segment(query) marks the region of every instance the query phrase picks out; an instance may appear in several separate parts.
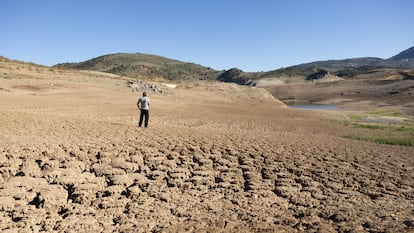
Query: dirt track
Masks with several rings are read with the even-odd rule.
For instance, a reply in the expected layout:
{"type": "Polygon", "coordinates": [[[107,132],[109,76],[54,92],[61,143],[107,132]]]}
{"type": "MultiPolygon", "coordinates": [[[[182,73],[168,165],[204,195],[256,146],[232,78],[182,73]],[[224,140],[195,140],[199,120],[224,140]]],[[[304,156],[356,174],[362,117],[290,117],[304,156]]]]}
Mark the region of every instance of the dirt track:
{"type": "Polygon", "coordinates": [[[171,96],[151,95],[150,127],[146,129],[136,127],[138,113],[135,106],[139,94],[125,87],[125,81],[85,77],[77,79],[0,79],[0,232],[30,231],[65,232],[273,232],[409,232],[414,230],[414,148],[374,144],[346,139],[341,136],[360,130],[321,120],[321,113],[287,109],[261,89],[248,88],[224,84],[208,84],[179,87],[173,90],[171,96]]]}

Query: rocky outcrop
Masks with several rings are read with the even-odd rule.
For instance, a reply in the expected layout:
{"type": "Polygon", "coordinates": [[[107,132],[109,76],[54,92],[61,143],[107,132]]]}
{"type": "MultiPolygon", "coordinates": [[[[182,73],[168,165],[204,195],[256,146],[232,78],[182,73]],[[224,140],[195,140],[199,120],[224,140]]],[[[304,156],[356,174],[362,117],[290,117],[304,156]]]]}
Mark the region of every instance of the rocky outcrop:
{"type": "Polygon", "coordinates": [[[130,90],[133,92],[146,92],[154,94],[163,95],[170,95],[171,93],[171,88],[169,88],[166,86],[162,84],[158,84],[153,82],[135,81],[131,81],[131,80],[127,82],[128,87],[132,89],[130,90]]]}
{"type": "Polygon", "coordinates": [[[323,69],[319,69],[317,72],[313,73],[306,77],[306,80],[317,80],[323,78],[329,74],[329,72],[323,69]]]}
{"type": "Polygon", "coordinates": [[[236,83],[242,85],[248,84],[249,80],[249,79],[245,73],[241,70],[236,68],[232,68],[232,69],[225,71],[224,73],[217,77],[217,80],[220,81],[227,82],[231,82],[236,83]]]}

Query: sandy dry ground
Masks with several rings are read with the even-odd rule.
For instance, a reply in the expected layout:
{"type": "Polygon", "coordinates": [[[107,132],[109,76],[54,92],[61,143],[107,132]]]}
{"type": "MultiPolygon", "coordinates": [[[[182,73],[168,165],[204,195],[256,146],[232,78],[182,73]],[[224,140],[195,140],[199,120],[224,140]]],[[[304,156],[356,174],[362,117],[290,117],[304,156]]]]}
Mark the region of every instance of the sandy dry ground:
{"type": "Polygon", "coordinates": [[[29,75],[2,67],[0,82],[0,232],[277,232],[412,232],[414,228],[414,148],[374,144],[342,138],[349,133],[364,131],[323,120],[326,113],[288,109],[261,89],[225,84],[182,85],[172,90],[168,96],[151,94],[150,128],[137,128],[136,101],[140,94],[128,89],[125,80],[113,80],[98,74],[84,73],[73,74],[55,71],[35,70],[29,75]]]}

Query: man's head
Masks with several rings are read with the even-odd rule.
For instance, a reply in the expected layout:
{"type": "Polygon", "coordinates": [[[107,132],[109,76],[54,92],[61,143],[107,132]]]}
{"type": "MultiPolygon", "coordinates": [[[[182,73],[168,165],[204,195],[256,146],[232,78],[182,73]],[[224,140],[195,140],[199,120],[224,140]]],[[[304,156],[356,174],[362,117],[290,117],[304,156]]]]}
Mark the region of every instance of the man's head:
{"type": "Polygon", "coordinates": [[[143,96],[146,97],[147,96],[146,92],[143,92],[143,96]]]}

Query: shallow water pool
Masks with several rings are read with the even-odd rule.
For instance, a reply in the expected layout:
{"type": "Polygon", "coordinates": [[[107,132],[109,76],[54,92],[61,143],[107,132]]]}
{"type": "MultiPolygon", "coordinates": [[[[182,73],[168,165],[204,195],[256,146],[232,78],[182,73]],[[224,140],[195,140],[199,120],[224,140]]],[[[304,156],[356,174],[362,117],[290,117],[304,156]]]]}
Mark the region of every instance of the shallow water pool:
{"type": "Polygon", "coordinates": [[[288,105],[288,108],[300,109],[317,110],[336,110],[338,109],[336,105],[288,105]]]}

